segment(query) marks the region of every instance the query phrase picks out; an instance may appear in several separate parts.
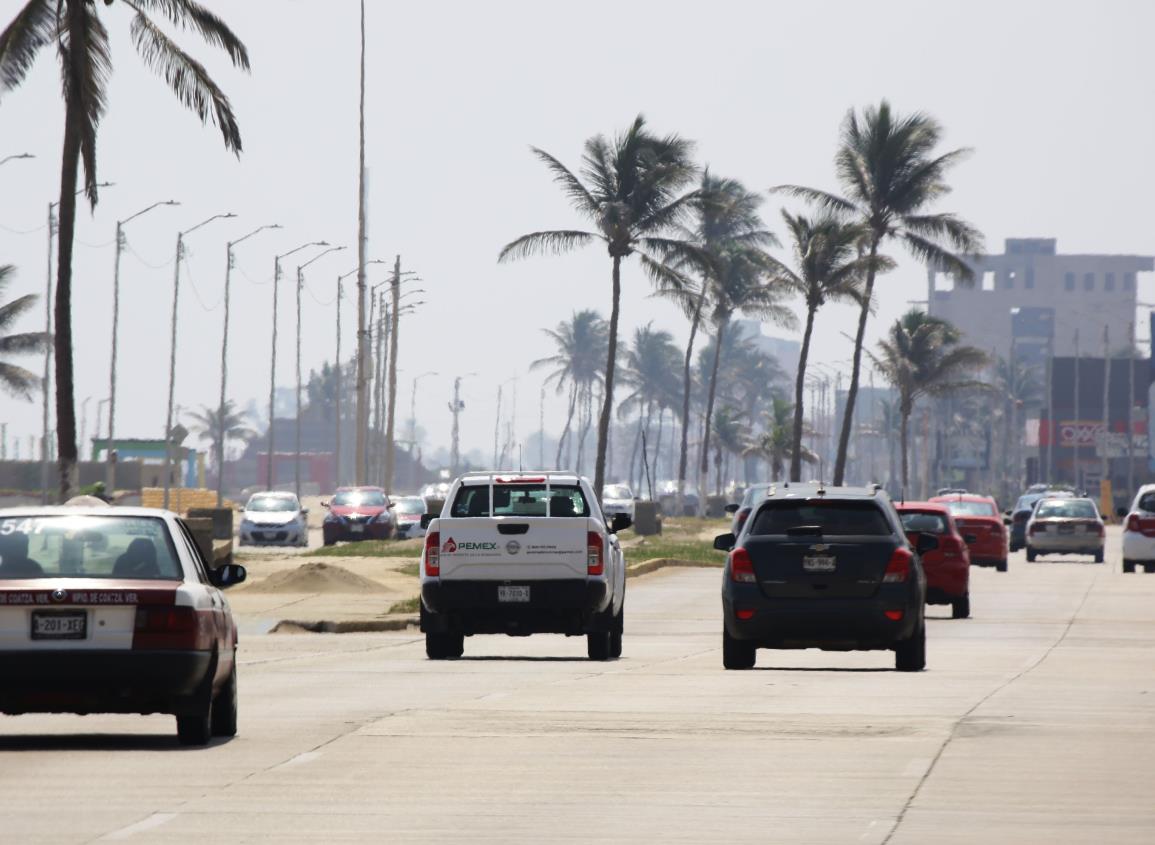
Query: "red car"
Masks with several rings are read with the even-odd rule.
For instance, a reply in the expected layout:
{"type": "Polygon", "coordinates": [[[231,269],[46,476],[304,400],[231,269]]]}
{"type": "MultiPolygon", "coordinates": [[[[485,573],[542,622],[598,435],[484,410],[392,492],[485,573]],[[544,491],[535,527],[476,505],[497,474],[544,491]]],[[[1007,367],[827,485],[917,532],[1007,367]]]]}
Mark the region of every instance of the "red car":
{"type": "Polygon", "coordinates": [[[967,618],[970,614],[969,589],[969,574],[970,558],[965,541],[959,532],[954,519],[946,505],[932,502],[906,502],[896,506],[907,533],[927,533],[935,535],[939,541],[938,548],[924,553],[921,558],[927,581],[926,604],[951,604],[953,618],[967,618]]]}
{"type": "Polygon", "coordinates": [[[330,546],[339,541],[355,541],[367,539],[386,540],[392,538],[396,529],[396,519],[392,511],[394,505],[381,487],[339,487],[331,500],[322,504],[328,511],[322,526],[324,546],[330,546]]]}
{"type": "Polygon", "coordinates": [[[971,563],[978,566],[994,566],[1000,573],[1008,570],[1008,544],[1004,523],[995,500],[990,497],[971,494],[951,494],[931,498],[929,502],[944,504],[950,511],[969,548],[971,563]]]}

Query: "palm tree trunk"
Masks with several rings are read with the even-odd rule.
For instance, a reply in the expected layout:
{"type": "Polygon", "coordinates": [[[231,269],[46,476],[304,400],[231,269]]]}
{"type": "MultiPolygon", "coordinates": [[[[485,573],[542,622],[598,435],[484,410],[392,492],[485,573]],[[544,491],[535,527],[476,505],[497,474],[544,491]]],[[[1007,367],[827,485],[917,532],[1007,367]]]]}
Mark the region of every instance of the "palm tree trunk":
{"type": "MultiPolygon", "coordinates": [[[[77,82],[71,78],[66,86],[66,115],[62,161],[59,208],[58,255],[58,275],[55,296],[55,326],[56,428],[60,500],[66,502],[78,487],[78,477],[71,316],[72,255],[75,230],[77,182],[81,147],[81,124],[83,120],[79,103],[79,92],[73,90],[77,82]]],[[[74,6],[83,11],[83,4],[70,4],[70,12],[74,6]]],[[[73,43],[83,43],[83,39],[73,37],[73,43]]]]}
{"type": "Polygon", "coordinates": [[[874,262],[877,257],[878,236],[874,235],[871,240],[870,253],[871,262],[867,274],[864,290],[864,298],[857,330],[853,355],[852,372],[847,394],[834,471],[833,486],[841,486],[844,479],[850,435],[852,430],[860,376],[862,353],[865,333],[876,275],[874,262]]]}
{"type": "Polygon", "coordinates": [[[630,458],[629,475],[629,482],[631,486],[635,486],[635,479],[641,479],[641,459],[640,450],[642,441],[643,423],[643,415],[639,412],[638,426],[636,431],[633,451],[630,458]]]}
{"type": "Polygon", "coordinates": [[[690,409],[690,398],[692,382],[691,375],[692,356],[695,340],[706,298],[707,288],[703,281],[703,287],[697,301],[691,322],[689,338],[684,361],[683,384],[683,403],[682,408],[680,446],[676,507],[679,514],[683,512],[683,498],[688,466],[688,441],[690,409]]]}
{"type": "Polygon", "coordinates": [[[806,369],[817,305],[808,302],[807,318],[800,353],[795,389],[795,400],[791,448],[790,482],[801,482],[802,445],[804,414],[804,389],[806,369]]]}
{"type": "Polygon", "coordinates": [[[555,461],[556,470],[562,470],[562,457],[563,449],[571,432],[571,428],[576,402],[576,384],[571,386],[570,398],[566,423],[558,443],[557,453],[555,461]]]}
{"type": "Polygon", "coordinates": [[[904,406],[901,411],[900,431],[901,466],[902,492],[902,496],[905,500],[908,484],[908,445],[909,421],[912,409],[904,406]]]}
{"type": "Polygon", "coordinates": [[[711,421],[716,394],[717,378],[720,366],[720,359],[725,330],[728,321],[724,319],[719,323],[715,339],[716,345],[707,398],[707,404],[703,430],[703,439],[700,454],[699,472],[701,480],[699,484],[699,517],[705,514],[706,484],[706,477],[708,473],[708,462],[711,421]]]}
{"type": "Polygon", "coordinates": [[[605,479],[606,450],[612,411],[620,313],[620,298],[621,290],[620,269],[621,257],[616,255],[613,257],[612,278],[612,301],[609,327],[607,364],[604,380],[604,399],[598,425],[597,455],[595,464],[594,491],[600,503],[605,479]]]}
{"type": "Polygon", "coordinates": [[[658,427],[653,468],[654,477],[661,478],[660,469],[663,431],[664,417],[664,405],[659,405],[658,427]]]}

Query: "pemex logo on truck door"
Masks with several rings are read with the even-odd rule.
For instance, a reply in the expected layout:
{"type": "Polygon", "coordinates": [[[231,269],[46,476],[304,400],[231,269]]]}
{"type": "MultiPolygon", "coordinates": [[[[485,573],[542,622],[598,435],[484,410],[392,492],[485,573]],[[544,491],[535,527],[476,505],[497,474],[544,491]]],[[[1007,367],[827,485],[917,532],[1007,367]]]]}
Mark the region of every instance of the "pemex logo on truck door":
{"type": "Polygon", "coordinates": [[[451,554],[457,552],[457,545],[453,538],[450,536],[442,546],[442,553],[451,554]]]}
{"type": "Polygon", "coordinates": [[[442,553],[447,554],[452,554],[459,551],[463,552],[484,553],[495,553],[498,548],[498,544],[494,542],[479,542],[465,541],[458,543],[450,536],[442,546],[442,553]]]}

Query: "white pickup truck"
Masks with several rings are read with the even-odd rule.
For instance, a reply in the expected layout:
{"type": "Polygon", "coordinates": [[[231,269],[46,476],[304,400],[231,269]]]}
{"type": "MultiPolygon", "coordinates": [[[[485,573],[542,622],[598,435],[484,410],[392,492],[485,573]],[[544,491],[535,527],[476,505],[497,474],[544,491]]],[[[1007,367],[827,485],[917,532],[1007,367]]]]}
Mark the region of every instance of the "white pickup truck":
{"type": "Polygon", "coordinates": [[[421,629],[425,634],[429,659],[459,658],[463,653],[465,635],[502,633],[517,637],[543,632],[587,637],[588,658],[604,661],[621,655],[624,613],[625,561],[616,533],[632,524],[628,516],[619,513],[608,525],[588,480],[569,472],[477,472],[464,474],[453,483],[440,516],[423,516],[427,532],[421,562],[421,629]]]}

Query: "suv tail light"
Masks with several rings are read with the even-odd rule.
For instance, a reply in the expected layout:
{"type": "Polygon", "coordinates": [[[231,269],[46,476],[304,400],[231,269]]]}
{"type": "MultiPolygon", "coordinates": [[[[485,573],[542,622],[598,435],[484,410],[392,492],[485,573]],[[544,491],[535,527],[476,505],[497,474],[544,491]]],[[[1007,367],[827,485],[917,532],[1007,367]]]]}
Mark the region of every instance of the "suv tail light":
{"type": "Polygon", "coordinates": [[[1139,514],[1133,513],[1128,516],[1126,524],[1126,530],[1132,532],[1140,532],[1141,530],[1139,514]]]}
{"type": "Polygon", "coordinates": [[[212,636],[207,627],[203,630],[195,608],[180,606],[138,606],[136,611],[133,641],[133,649],[173,649],[206,650],[212,647],[212,636]]]}
{"type": "Polygon", "coordinates": [[[909,575],[911,563],[913,562],[913,555],[906,547],[900,547],[895,549],[885,571],[883,578],[883,583],[901,583],[906,581],[909,575]]]}
{"type": "Polygon", "coordinates": [[[425,543],[425,572],[427,577],[439,577],[440,573],[440,536],[439,532],[436,531],[427,533],[425,543]]]}
{"type": "Polygon", "coordinates": [[[600,533],[591,531],[587,533],[587,575],[592,576],[599,576],[604,574],[604,542],[600,533]]]}
{"type": "Polygon", "coordinates": [[[737,547],[731,551],[729,560],[731,580],[741,583],[756,583],[756,577],[752,561],[748,552],[744,547],[737,547]]]}

